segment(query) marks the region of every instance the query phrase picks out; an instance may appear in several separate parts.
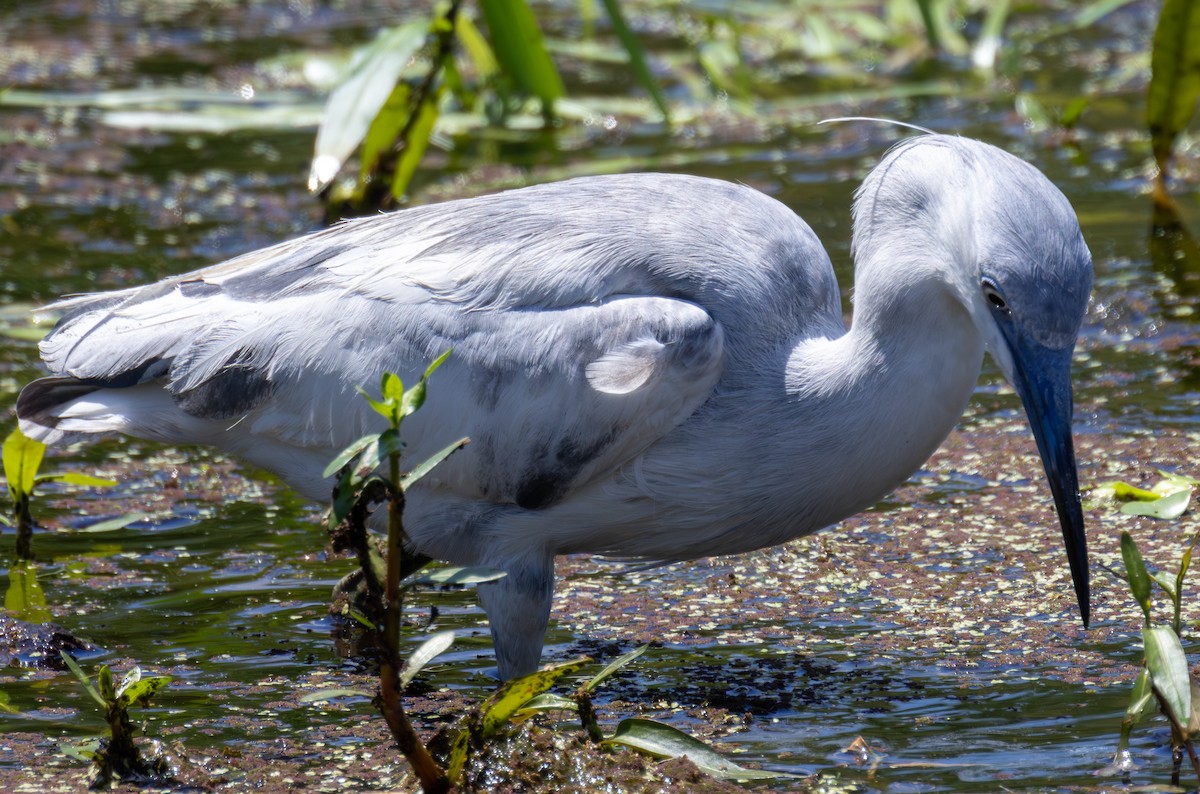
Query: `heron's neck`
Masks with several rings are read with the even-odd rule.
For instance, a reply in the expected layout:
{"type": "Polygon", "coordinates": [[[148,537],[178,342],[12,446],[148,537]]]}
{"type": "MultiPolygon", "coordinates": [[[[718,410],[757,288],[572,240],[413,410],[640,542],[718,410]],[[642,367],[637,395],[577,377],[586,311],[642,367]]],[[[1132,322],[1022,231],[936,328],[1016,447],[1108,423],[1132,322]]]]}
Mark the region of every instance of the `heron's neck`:
{"type": "Polygon", "coordinates": [[[802,341],[793,351],[788,367],[788,384],[814,446],[810,455],[832,473],[828,487],[845,491],[841,511],[862,509],[876,502],[918,470],[956,425],[978,380],[985,345],[964,307],[932,280],[860,302],[850,331],[840,338],[802,341]]]}

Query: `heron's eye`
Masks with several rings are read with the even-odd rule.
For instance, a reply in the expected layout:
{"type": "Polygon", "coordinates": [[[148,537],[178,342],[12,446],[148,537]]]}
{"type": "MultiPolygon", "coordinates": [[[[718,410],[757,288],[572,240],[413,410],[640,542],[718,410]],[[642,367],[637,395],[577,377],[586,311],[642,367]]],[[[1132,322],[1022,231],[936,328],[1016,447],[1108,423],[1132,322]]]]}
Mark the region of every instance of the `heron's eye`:
{"type": "Polygon", "coordinates": [[[1000,293],[994,282],[987,278],[982,279],[982,287],[985,298],[993,309],[1000,311],[1008,311],[1007,302],[1000,293]]]}

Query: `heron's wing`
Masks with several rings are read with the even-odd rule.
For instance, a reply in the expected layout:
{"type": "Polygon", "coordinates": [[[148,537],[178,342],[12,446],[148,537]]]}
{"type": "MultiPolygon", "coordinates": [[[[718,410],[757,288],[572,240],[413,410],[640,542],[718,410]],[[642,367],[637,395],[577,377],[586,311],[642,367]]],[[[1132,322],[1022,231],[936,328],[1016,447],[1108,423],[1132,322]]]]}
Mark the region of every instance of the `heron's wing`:
{"type": "MultiPolygon", "coordinates": [[[[483,245],[458,255],[411,234],[387,244],[375,223],[344,227],[341,235],[323,233],[145,288],[64,302],[68,313],[43,345],[43,357],[54,372],[103,389],[164,381],[179,408],[189,416],[219,422],[223,435],[186,439],[242,451],[258,442],[281,448],[336,451],[373,426],[374,418],[354,387],[373,389],[382,371],[394,371],[411,384],[431,359],[452,348],[453,356],[434,378],[425,408],[405,424],[413,460],[464,434],[474,443],[437,473],[441,485],[467,495],[535,507],[551,503],[580,484],[633,458],[688,416],[707,398],[723,371],[723,331],[704,308],[681,297],[627,292],[640,286],[633,268],[619,286],[626,294],[604,294],[605,284],[596,281],[571,302],[561,279],[547,278],[551,295],[530,278],[498,277],[487,261],[496,252],[483,245]]],[[[563,265],[585,271],[588,252],[561,253],[563,265]]]]}

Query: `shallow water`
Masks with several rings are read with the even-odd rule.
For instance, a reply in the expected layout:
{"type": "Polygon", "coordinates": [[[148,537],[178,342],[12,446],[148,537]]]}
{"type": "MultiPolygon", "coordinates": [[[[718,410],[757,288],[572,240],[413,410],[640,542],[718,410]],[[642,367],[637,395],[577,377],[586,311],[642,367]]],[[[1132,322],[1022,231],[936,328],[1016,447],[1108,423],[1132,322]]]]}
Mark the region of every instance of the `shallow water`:
{"type": "MultiPolygon", "coordinates": [[[[586,560],[566,564],[547,654],[615,653],[647,638],[665,641],[605,691],[611,718],[649,711],[690,730],[727,718],[721,744],[747,762],[797,774],[822,773],[869,790],[897,792],[1105,786],[1120,781],[1091,774],[1110,760],[1137,655],[1135,610],[1118,587],[1099,582],[1096,626],[1090,634],[1075,633],[1048,512],[1049,497],[1028,460],[1017,475],[988,474],[952,446],[909,486],[837,539],[800,541],[792,550],[615,577],[586,560]],[[917,513],[931,520],[1029,486],[1027,495],[994,511],[1007,524],[1024,522],[1051,554],[1035,575],[1049,583],[1030,623],[1055,633],[1064,652],[1038,654],[1042,635],[1002,630],[987,607],[940,643],[913,635],[891,590],[873,588],[868,574],[905,576],[917,543],[898,539],[900,524],[917,513]],[[764,588],[741,609],[721,605],[726,576],[752,591],[782,555],[813,559],[827,552],[843,562],[853,587],[824,590],[821,576],[787,578],[796,590],[764,588]],[[656,635],[636,622],[646,603],[667,611],[676,632],[656,635]],[[845,749],[860,734],[880,756],[876,768],[845,749]],[[958,641],[1005,655],[952,649],[958,641]]],[[[815,127],[818,117],[855,113],[896,117],[989,140],[1032,161],[1062,188],[1078,210],[1097,268],[1093,305],[1077,361],[1077,431],[1094,455],[1080,459],[1083,481],[1149,476],[1154,465],[1188,469],[1195,454],[1200,336],[1195,268],[1150,256],[1147,143],[1140,129],[1143,54],[1155,14],[1151,3],[1137,3],[1104,22],[1026,53],[1020,88],[1059,105],[1084,84],[1094,96],[1075,141],[1028,127],[1014,109],[1011,88],[946,64],[882,76],[865,86],[880,97],[809,107],[785,95],[749,118],[710,108],[673,132],[615,114],[616,126],[567,124],[555,135],[461,134],[419,179],[418,201],[604,170],[674,170],[745,182],[798,209],[828,245],[844,289],[850,285],[848,208],[853,188],[897,133],[872,126],[815,127]]],[[[346,711],[297,706],[295,696],[360,669],[343,651],[326,611],[331,586],[351,564],[326,558],[319,513],[266,476],[206,451],[113,441],[54,454],[49,466],[114,474],[122,485],[101,493],[47,486],[37,516],[47,529],[34,538],[42,585],[56,622],[104,649],[87,660],[169,673],[176,679],[151,708],[152,732],[207,751],[305,735],[315,722],[344,720],[346,711]],[[113,533],[79,531],[97,520],[135,510],[152,514],[147,521],[113,533]]],[[[115,127],[98,100],[79,107],[0,103],[0,320],[21,324],[30,306],[72,292],[118,287],[176,273],[317,228],[321,209],[304,191],[312,128],[203,133],[115,127]]],[[[79,6],[63,2],[0,11],[0,83],[31,91],[82,92],[157,87],[227,96],[254,85],[264,105],[320,105],[285,54],[358,42],[393,12],[384,4],[254,3],[235,10],[188,4],[79,6]]],[[[10,667],[0,680],[17,714],[0,714],[1,729],[81,737],[97,732],[100,721],[70,677],[10,667]]],[[[459,641],[426,683],[482,695],[491,687],[487,626],[470,593],[440,592],[421,597],[413,621],[437,606],[436,627],[458,630],[459,641]]],[[[939,576],[1029,581],[1030,572],[987,542],[971,553],[932,542],[939,576]]],[[[965,438],[1005,424],[1004,438],[1020,438],[1016,399],[989,367],[967,418],[965,438]]],[[[1170,762],[1161,721],[1134,733],[1135,783],[1165,783],[1170,762]]],[[[0,349],[0,405],[39,370],[34,343],[12,340],[0,349]]],[[[603,108],[614,67],[591,63],[566,67],[573,95],[603,108]]],[[[1099,556],[1111,562],[1118,521],[1093,512],[1090,533],[1099,556]]],[[[1192,524],[1138,523],[1138,531],[1169,548],[1192,524]]],[[[1200,224],[1195,184],[1183,185],[1182,214],[1200,224]]],[[[672,30],[653,27],[655,51],[679,50],[672,30]]],[[[1034,26],[1066,17],[1051,8],[1012,23],[1034,26]]],[[[844,89],[837,80],[805,77],[804,91],[844,89]]],[[[552,14],[559,37],[572,32],[569,8],[552,14]]],[[[369,703],[351,699],[346,708],[370,719],[369,703]]],[[[928,606],[928,626],[944,625],[938,607],[928,606]]]]}

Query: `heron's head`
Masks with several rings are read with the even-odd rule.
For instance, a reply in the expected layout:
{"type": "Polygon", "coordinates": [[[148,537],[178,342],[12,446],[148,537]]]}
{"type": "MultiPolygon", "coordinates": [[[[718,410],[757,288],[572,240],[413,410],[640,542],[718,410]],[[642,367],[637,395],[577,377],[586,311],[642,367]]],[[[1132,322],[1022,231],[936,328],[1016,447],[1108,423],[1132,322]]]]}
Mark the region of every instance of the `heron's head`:
{"type": "Polygon", "coordinates": [[[855,259],[878,269],[880,260],[902,260],[927,281],[934,281],[968,312],[986,346],[1022,400],[1049,480],[1063,531],[1075,587],[1085,625],[1089,616],[1089,588],[1086,548],[1071,431],[1072,410],[1071,357],[1086,310],[1092,283],[1092,261],[1073,209],[1060,191],[1036,168],[1014,156],[980,141],[941,135],[911,137],[895,147],[865,181],[855,206],[855,259]]]}

